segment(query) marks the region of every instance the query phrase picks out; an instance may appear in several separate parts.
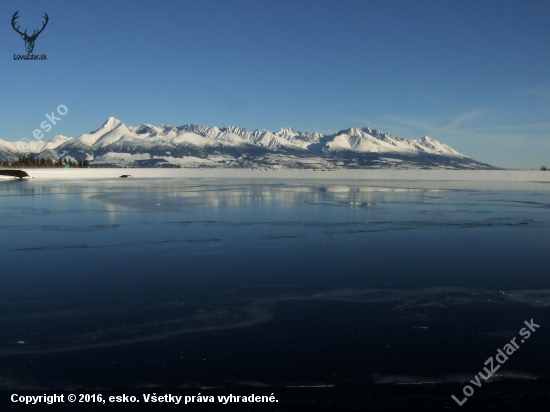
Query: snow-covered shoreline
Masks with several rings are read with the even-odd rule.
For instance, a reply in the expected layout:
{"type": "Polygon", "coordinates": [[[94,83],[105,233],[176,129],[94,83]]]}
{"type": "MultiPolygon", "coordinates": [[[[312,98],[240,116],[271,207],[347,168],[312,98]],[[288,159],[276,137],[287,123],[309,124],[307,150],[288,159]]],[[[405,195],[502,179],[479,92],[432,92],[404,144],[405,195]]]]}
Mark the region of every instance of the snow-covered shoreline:
{"type": "Polygon", "coordinates": [[[218,169],[199,169],[191,168],[187,169],[137,168],[101,168],[99,169],[24,169],[32,178],[57,180],[72,179],[102,179],[117,178],[123,175],[130,175],[134,178],[226,178],[249,179],[312,179],[335,180],[435,180],[450,181],[454,180],[473,181],[501,181],[550,182],[550,172],[538,171],[484,170],[396,170],[344,169],[329,171],[305,170],[282,170],[218,169]]]}

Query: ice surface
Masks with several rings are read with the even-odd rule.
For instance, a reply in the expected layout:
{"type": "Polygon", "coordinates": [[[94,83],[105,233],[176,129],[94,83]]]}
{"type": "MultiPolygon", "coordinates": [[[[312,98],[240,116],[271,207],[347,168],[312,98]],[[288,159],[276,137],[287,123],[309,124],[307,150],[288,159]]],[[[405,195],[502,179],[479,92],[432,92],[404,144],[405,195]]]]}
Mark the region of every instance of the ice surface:
{"type": "MultiPolygon", "coordinates": [[[[32,177],[42,179],[89,179],[117,177],[125,171],[131,171],[132,176],[144,178],[226,178],[263,179],[302,179],[325,180],[342,179],[346,180],[355,179],[364,181],[373,180],[455,181],[485,181],[550,182],[550,173],[538,171],[496,171],[492,170],[484,171],[454,170],[343,170],[325,171],[303,170],[219,169],[184,169],[134,168],[99,168],[95,169],[25,169],[32,177]]],[[[132,155],[125,154],[109,153],[108,156],[118,157],[122,160],[129,160],[132,155]]],[[[202,159],[190,157],[182,160],[182,166],[189,162],[198,162],[202,159]]],[[[147,159],[149,155],[136,155],[141,159],[147,159]]]]}

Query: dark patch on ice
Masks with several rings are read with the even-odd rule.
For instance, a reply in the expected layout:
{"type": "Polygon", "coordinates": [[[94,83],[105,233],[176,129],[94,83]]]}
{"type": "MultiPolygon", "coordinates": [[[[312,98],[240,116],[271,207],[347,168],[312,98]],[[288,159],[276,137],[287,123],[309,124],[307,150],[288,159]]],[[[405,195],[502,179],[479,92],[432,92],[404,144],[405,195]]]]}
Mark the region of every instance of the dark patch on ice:
{"type": "Polygon", "coordinates": [[[79,245],[60,245],[42,246],[30,247],[22,248],[10,249],[10,251],[40,251],[53,250],[74,249],[98,249],[112,247],[116,245],[101,245],[93,246],[81,244],[79,245]]]}
{"type": "Polygon", "coordinates": [[[78,226],[47,225],[22,225],[4,226],[0,226],[1,229],[14,230],[38,230],[51,231],[74,232],[93,232],[107,230],[111,230],[116,229],[122,226],[121,224],[111,224],[107,225],[100,225],[78,226]]]}
{"type": "Polygon", "coordinates": [[[222,240],[223,239],[215,238],[210,238],[206,239],[173,239],[154,241],[148,241],[144,243],[151,244],[159,244],[178,243],[204,243],[217,242],[221,242],[222,240]]]}
{"type": "MultiPolygon", "coordinates": [[[[500,291],[496,290],[439,287],[413,290],[372,289],[296,290],[278,295],[252,299],[239,298],[235,301],[199,306],[178,301],[162,302],[152,302],[124,299],[84,300],[40,302],[6,303],[1,305],[3,314],[0,318],[0,355],[54,353],[124,345],[171,338],[179,335],[250,327],[267,322],[275,315],[278,304],[285,302],[331,301],[361,304],[392,304],[395,310],[405,311],[398,316],[406,315],[424,325],[426,320],[419,308],[458,306],[475,304],[488,305],[516,304],[534,307],[550,307],[550,290],[531,291],[527,290],[500,291]],[[30,333],[35,329],[35,321],[40,321],[41,334],[30,333]],[[62,327],[69,324],[70,328],[62,327]]],[[[387,378],[384,383],[396,383],[387,378]]]]}
{"type": "MultiPolygon", "coordinates": [[[[436,384],[455,383],[461,383],[470,382],[475,372],[471,375],[463,374],[457,374],[437,376],[400,375],[381,375],[375,374],[371,375],[372,381],[376,384],[410,385],[436,384]]],[[[531,380],[536,380],[540,376],[528,373],[511,371],[507,373],[501,372],[503,373],[496,372],[488,383],[491,383],[500,380],[508,379],[531,380]]]]}
{"type": "Polygon", "coordinates": [[[487,333],[487,336],[492,339],[499,340],[506,339],[510,339],[516,336],[517,336],[518,331],[516,330],[506,330],[504,331],[499,331],[491,332],[487,333]]]}
{"type": "Polygon", "coordinates": [[[306,235],[274,235],[272,236],[265,236],[261,238],[264,239],[271,240],[288,239],[296,239],[304,237],[306,235]]]}
{"type": "MultiPolygon", "coordinates": [[[[80,322],[74,324],[66,334],[61,333],[55,322],[59,314],[49,318],[50,322],[42,321],[41,334],[37,335],[25,333],[23,325],[19,331],[12,326],[9,335],[4,337],[0,330],[0,354],[5,355],[56,353],[117,346],[159,340],[192,333],[198,333],[248,327],[266,322],[272,318],[271,312],[261,307],[252,305],[230,306],[209,306],[196,309],[186,307],[183,303],[168,308],[164,305],[133,304],[113,312],[109,304],[92,313],[83,307],[79,314],[80,322]],[[25,340],[15,340],[8,338],[18,334],[25,336],[25,340]]],[[[29,319],[34,319],[36,314],[31,313],[20,320],[19,325],[28,323],[29,319]]],[[[62,322],[67,322],[66,316],[62,316],[62,322]]]]}

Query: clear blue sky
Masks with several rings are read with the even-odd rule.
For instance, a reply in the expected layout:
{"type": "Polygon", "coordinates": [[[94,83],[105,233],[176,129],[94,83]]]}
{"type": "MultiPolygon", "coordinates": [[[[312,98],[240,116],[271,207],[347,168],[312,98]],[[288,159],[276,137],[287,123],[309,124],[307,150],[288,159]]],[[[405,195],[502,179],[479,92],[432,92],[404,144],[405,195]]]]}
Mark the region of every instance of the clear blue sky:
{"type": "Polygon", "coordinates": [[[296,0],[144,1],[136,0],[23,1],[1,0],[0,13],[0,138],[12,141],[32,137],[32,131],[61,103],[70,110],[45,137],[47,141],[57,134],[73,136],[99,128],[110,115],[131,126],[143,123],[181,125],[189,123],[220,126],[234,125],[275,131],[284,125],[299,130],[332,133],[344,128],[371,126],[394,135],[409,139],[429,135],[480,161],[504,167],[536,168],[543,164],[550,165],[550,0],[521,0],[350,1],[296,0]],[[10,19],[18,9],[21,28],[40,28],[43,12],[49,13],[50,23],[36,41],[34,54],[47,54],[47,61],[13,61],[13,54],[25,54],[23,39],[11,28],[10,19]]]}

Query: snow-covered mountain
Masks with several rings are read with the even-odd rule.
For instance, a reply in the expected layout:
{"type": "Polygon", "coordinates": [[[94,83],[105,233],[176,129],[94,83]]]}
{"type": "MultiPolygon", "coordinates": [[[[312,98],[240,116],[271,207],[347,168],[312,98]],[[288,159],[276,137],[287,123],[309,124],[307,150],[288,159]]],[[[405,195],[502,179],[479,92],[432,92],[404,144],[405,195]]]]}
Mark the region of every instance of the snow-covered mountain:
{"type": "Polygon", "coordinates": [[[12,161],[17,159],[19,152],[16,143],[12,142],[10,142],[0,139],[0,161],[9,160],[7,161],[12,161]]]}
{"type": "MultiPolygon", "coordinates": [[[[67,158],[78,161],[88,160],[92,165],[101,166],[158,167],[203,167],[292,168],[334,169],[343,168],[399,168],[489,169],[494,167],[473,160],[442,143],[427,136],[419,139],[408,140],[390,135],[369,127],[363,128],[350,128],[331,135],[296,131],[287,127],[273,133],[267,130],[257,130],[249,131],[245,128],[232,126],[220,128],[213,126],[200,126],[189,124],[177,127],[165,125],[155,126],[146,123],[136,127],[127,126],[118,119],[111,117],[97,130],[74,138],[58,135],[49,142],[31,141],[30,152],[39,158],[63,159],[67,158]]],[[[19,144],[0,140],[0,160],[14,160],[23,154],[19,144]]]]}

